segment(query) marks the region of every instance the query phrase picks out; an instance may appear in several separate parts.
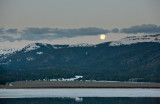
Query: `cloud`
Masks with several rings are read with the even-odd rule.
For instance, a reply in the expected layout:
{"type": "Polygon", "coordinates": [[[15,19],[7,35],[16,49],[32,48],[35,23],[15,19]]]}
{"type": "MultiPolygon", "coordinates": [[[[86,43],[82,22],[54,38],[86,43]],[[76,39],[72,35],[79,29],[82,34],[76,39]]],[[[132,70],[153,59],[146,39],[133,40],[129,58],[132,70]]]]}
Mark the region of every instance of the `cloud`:
{"type": "Polygon", "coordinates": [[[51,28],[47,27],[43,28],[26,28],[20,31],[17,29],[8,29],[0,28],[0,41],[7,41],[24,40],[28,40],[32,41],[41,40],[52,40],[60,38],[69,38],[83,36],[93,36],[101,34],[113,33],[117,33],[134,34],[140,33],[149,34],[153,34],[160,33],[160,26],[159,26],[152,24],[142,24],[144,25],[140,25],[132,26],[128,28],[123,28],[121,29],[115,28],[111,30],[101,28],[93,27],[82,28],[74,29],[67,29],[51,28]]]}
{"type": "Polygon", "coordinates": [[[13,42],[16,40],[16,39],[11,36],[0,36],[0,42],[8,41],[13,42]]]}
{"type": "Polygon", "coordinates": [[[87,27],[89,28],[85,28],[73,29],[54,29],[53,31],[57,37],[70,37],[85,36],[90,36],[102,34],[106,34],[110,32],[110,31],[105,29],[93,27],[87,27]]]}
{"type": "Polygon", "coordinates": [[[89,27],[87,28],[71,29],[67,29],[51,28],[28,28],[23,30],[22,33],[22,39],[27,40],[40,40],[45,39],[50,40],[60,38],[64,38],[64,37],[68,38],[82,36],[90,36],[102,34],[105,34],[109,32],[109,30],[102,29],[100,28],[93,27],[89,27]]]}
{"type": "Polygon", "coordinates": [[[115,28],[113,29],[112,30],[113,33],[118,33],[119,31],[119,29],[117,28],[115,28]]]}
{"type": "Polygon", "coordinates": [[[5,31],[8,33],[13,34],[17,34],[18,33],[18,29],[9,29],[5,31]]]}
{"type": "Polygon", "coordinates": [[[132,34],[131,33],[133,34],[142,33],[148,33],[146,34],[151,33],[160,33],[160,26],[158,26],[154,24],[142,24],[144,25],[139,25],[133,26],[129,28],[124,28],[119,31],[122,33],[132,34]]]}
{"type": "Polygon", "coordinates": [[[53,32],[51,32],[52,28],[27,28],[21,31],[21,40],[30,40],[34,41],[35,40],[41,40],[46,39],[49,40],[47,38],[51,36],[49,36],[50,32],[53,36],[53,32]]]}
{"type": "Polygon", "coordinates": [[[22,31],[26,34],[44,34],[51,33],[51,30],[53,29],[49,28],[27,28],[22,31]]]}
{"type": "Polygon", "coordinates": [[[4,28],[0,28],[0,34],[4,34],[4,28]]]}

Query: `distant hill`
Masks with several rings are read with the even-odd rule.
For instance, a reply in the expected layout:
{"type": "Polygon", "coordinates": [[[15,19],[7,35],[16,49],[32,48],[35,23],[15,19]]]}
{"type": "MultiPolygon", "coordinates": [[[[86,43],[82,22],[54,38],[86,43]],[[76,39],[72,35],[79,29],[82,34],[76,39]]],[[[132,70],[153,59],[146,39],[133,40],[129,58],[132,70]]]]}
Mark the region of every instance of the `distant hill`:
{"type": "Polygon", "coordinates": [[[108,80],[114,80],[129,81],[127,80],[145,81],[160,82],[160,77],[159,79],[160,71],[160,34],[156,35],[152,35],[135,37],[129,37],[122,39],[118,41],[102,43],[101,44],[93,45],[84,44],[78,45],[55,45],[38,43],[30,44],[22,49],[11,54],[3,55],[0,56],[0,63],[4,68],[12,69],[12,73],[10,73],[10,77],[15,75],[13,73],[18,73],[17,75],[21,74],[19,79],[23,80],[28,78],[30,79],[47,78],[70,77],[76,75],[76,74],[83,75],[85,79],[108,80]],[[27,75],[23,74],[27,72],[27,75]]]}

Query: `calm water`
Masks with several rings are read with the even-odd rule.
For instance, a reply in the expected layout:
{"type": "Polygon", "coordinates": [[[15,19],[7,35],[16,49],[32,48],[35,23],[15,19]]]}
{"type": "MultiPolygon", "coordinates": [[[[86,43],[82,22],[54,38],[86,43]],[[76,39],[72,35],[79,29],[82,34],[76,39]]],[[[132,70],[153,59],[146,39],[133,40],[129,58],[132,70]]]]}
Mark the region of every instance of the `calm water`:
{"type": "Polygon", "coordinates": [[[0,104],[160,104],[160,89],[0,89],[0,104]]]}
{"type": "Polygon", "coordinates": [[[120,98],[112,97],[106,98],[108,97],[103,98],[105,97],[92,97],[88,98],[89,97],[85,98],[18,98],[20,99],[16,98],[4,99],[0,99],[0,104],[160,104],[160,98],[134,98],[136,97],[132,98],[122,98],[124,97],[120,98]]]}

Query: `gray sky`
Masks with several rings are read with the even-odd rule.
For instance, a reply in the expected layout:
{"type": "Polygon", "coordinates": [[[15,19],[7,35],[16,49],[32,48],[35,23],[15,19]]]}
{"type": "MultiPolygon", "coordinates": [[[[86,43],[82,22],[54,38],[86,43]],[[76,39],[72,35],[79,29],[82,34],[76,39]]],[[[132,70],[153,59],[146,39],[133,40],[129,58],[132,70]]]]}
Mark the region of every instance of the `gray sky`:
{"type": "Polygon", "coordinates": [[[23,45],[33,42],[41,41],[55,43],[59,44],[68,43],[76,43],[81,42],[96,43],[102,42],[98,37],[99,34],[104,33],[108,35],[106,41],[115,40],[128,35],[136,35],[150,33],[148,34],[156,33],[160,33],[160,0],[0,0],[0,46],[5,45],[14,44],[18,44],[23,43],[23,45]],[[118,29],[118,31],[112,31],[114,30],[118,29]]]}

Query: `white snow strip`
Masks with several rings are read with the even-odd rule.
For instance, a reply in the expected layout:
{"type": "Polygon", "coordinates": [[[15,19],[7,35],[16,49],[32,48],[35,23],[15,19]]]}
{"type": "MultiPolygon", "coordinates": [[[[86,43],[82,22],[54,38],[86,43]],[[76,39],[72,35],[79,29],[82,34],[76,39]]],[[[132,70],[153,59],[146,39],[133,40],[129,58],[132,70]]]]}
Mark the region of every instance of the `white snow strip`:
{"type": "Polygon", "coordinates": [[[158,35],[150,35],[138,36],[134,36],[123,38],[118,41],[114,41],[109,44],[109,46],[113,46],[128,45],[137,43],[146,42],[156,42],[160,43],[160,34],[156,34],[158,35]]]}
{"type": "Polygon", "coordinates": [[[31,44],[25,47],[25,52],[31,51],[37,49],[41,47],[39,46],[38,46],[35,44],[31,44]]]}
{"type": "Polygon", "coordinates": [[[33,98],[50,97],[160,97],[160,89],[0,89],[0,98],[33,98]]]}
{"type": "Polygon", "coordinates": [[[43,54],[43,52],[35,52],[39,55],[43,54]]]}
{"type": "Polygon", "coordinates": [[[7,47],[0,47],[0,55],[10,54],[14,52],[19,50],[19,49],[7,47]]]}
{"type": "Polygon", "coordinates": [[[70,45],[68,46],[70,47],[91,47],[95,45],[84,43],[80,43],[82,44],[70,45]]]}

